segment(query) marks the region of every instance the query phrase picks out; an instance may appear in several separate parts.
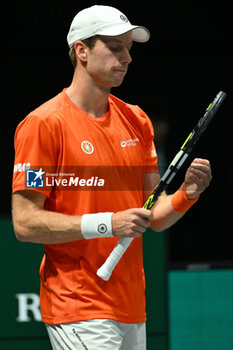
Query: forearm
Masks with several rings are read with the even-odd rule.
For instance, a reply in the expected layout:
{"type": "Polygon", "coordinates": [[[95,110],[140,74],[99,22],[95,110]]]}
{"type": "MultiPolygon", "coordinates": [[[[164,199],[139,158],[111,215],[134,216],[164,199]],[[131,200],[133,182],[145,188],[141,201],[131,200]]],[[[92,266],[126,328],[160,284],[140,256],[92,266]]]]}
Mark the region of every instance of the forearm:
{"type": "Polygon", "coordinates": [[[156,231],[159,232],[164,230],[170,227],[174,224],[181,218],[183,217],[185,213],[180,213],[176,212],[172,206],[171,202],[172,198],[172,195],[162,195],[159,199],[156,204],[152,209],[153,219],[151,223],[151,228],[156,231]]]}
{"type": "Polygon", "coordinates": [[[81,216],[75,216],[67,215],[55,212],[51,212],[43,209],[38,209],[30,216],[25,214],[22,218],[22,220],[15,221],[14,225],[17,238],[21,241],[46,244],[56,244],[68,242],[78,240],[83,238],[81,231],[81,216]]]}
{"type": "Polygon", "coordinates": [[[84,239],[100,238],[116,236],[121,237],[139,237],[149,227],[152,216],[151,211],[140,208],[134,208],[114,213],[108,212],[103,212],[83,215],[83,216],[68,215],[44,209],[46,197],[44,195],[31,191],[29,192],[26,191],[14,194],[12,200],[12,214],[14,227],[16,235],[19,241],[47,244],[54,244],[65,243],[77,240],[84,239]]]}
{"type": "Polygon", "coordinates": [[[16,235],[16,236],[20,241],[47,244],[57,244],[82,239],[83,237],[81,233],[81,216],[75,216],[49,211],[44,208],[44,202],[45,198],[32,193],[26,193],[22,194],[14,194],[12,200],[12,213],[13,223],[16,235]]]}
{"type": "Polygon", "coordinates": [[[181,219],[190,207],[198,200],[199,196],[196,196],[196,198],[192,199],[187,198],[184,189],[183,184],[178,191],[172,195],[166,195],[164,192],[160,197],[156,204],[152,209],[153,219],[151,224],[151,228],[158,232],[166,229],[170,227],[174,224],[180,219],[181,219]]]}

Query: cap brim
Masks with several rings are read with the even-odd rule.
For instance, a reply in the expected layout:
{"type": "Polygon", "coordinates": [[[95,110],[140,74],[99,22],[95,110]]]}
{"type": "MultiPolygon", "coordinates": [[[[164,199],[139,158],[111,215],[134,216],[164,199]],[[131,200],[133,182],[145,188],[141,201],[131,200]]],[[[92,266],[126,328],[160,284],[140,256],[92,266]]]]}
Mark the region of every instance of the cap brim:
{"type": "Polygon", "coordinates": [[[116,36],[124,34],[128,32],[132,31],[132,40],[136,42],[142,42],[140,43],[146,42],[148,41],[150,37],[150,33],[146,28],[142,26],[138,26],[122,24],[123,25],[118,25],[110,27],[109,27],[106,29],[102,30],[95,34],[98,34],[96,35],[116,36]]]}

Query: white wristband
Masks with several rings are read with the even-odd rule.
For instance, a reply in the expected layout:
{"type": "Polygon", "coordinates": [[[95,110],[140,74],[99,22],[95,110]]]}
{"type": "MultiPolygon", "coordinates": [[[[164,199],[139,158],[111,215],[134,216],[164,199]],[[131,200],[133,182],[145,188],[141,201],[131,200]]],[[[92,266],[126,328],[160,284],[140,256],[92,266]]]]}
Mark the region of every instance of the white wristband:
{"type": "Polygon", "coordinates": [[[112,212],[105,212],[101,213],[89,214],[85,214],[82,216],[81,223],[81,232],[84,238],[84,239],[88,239],[106,237],[111,237],[113,236],[112,231],[112,212]]]}

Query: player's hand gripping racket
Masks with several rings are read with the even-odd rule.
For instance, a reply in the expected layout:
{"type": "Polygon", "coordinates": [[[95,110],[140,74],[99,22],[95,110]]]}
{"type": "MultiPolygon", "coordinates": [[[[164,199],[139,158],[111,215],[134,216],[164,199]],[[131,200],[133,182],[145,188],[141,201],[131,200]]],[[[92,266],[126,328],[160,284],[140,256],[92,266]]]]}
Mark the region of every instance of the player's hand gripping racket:
{"type": "MultiPolygon", "coordinates": [[[[177,172],[181,167],[194,147],[197,142],[204,132],[222,103],[226,96],[226,93],[220,91],[217,95],[212,103],[207,108],[204,115],[198,122],[183,144],[181,148],[174,158],[151,195],[150,196],[142,208],[151,209],[161,194],[166,188],[170,183],[175,176],[177,172]]],[[[134,238],[122,238],[117,244],[103,265],[98,269],[97,274],[99,277],[106,281],[110,278],[112,272],[126,250],[134,238]]]]}

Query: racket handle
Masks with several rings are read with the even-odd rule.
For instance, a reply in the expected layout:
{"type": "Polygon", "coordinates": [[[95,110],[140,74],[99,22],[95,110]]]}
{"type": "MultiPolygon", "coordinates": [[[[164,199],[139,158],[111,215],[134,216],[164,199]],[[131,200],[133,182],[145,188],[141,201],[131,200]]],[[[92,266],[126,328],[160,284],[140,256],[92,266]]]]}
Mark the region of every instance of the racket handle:
{"type": "Polygon", "coordinates": [[[131,243],[133,239],[134,238],[122,238],[117,244],[106,260],[104,264],[98,269],[97,274],[100,278],[106,281],[109,280],[114,269],[121,258],[131,243]]]}

